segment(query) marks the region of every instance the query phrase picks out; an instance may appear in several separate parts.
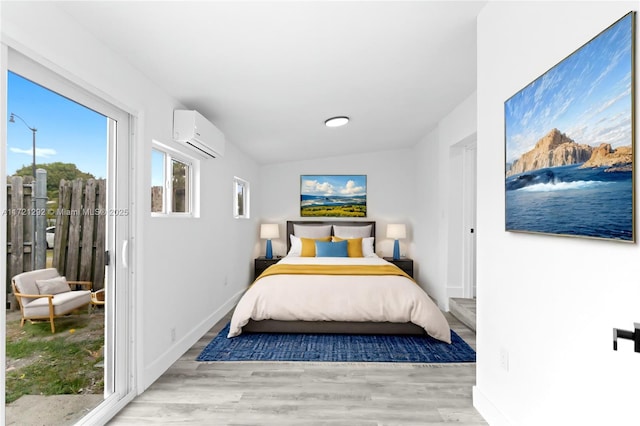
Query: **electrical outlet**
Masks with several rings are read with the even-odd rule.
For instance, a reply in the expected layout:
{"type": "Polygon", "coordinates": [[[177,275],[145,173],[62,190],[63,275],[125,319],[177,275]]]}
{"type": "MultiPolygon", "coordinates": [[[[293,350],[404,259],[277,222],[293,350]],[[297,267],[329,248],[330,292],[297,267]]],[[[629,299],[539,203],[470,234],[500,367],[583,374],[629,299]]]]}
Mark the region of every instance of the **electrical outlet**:
{"type": "Polygon", "coordinates": [[[500,353],[500,365],[502,369],[508,372],[509,370],[509,355],[508,351],[504,348],[501,348],[500,353]]]}
{"type": "Polygon", "coordinates": [[[224,286],[226,287],[228,283],[228,278],[226,275],[224,281],[224,286]]]}
{"type": "Polygon", "coordinates": [[[176,338],[176,332],[175,328],[171,328],[170,332],[171,340],[172,343],[175,342],[176,338]]]}

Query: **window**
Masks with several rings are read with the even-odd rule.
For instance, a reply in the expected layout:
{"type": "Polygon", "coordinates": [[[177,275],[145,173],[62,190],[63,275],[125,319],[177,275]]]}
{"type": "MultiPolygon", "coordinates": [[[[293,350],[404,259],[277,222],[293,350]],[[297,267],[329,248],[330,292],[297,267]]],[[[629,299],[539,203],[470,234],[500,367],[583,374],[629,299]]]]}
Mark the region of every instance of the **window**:
{"type": "Polygon", "coordinates": [[[166,215],[194,215],[194,169],[193,160],[155,141],[153,143],[151,160],[152,168],[151,197],[151,212],[153,216],[166,215]]]}
{"type": "Polygon", "coordinates": [[[234,218],[249,218],[249,183],[241,178],[234,177],[233,182],[233,212],[234,218]]]}

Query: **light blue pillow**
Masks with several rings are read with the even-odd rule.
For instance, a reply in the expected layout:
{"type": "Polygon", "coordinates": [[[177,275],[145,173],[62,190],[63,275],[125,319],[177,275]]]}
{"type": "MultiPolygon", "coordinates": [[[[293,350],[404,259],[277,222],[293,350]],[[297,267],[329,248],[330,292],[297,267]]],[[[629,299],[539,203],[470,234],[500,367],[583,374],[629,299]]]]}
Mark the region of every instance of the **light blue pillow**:
{"type": "Polygon", "coordinates": [[[339,242],[326,242],[316,241],[316,257],[348,257],[347,244],[347,239],[339,242]]]}

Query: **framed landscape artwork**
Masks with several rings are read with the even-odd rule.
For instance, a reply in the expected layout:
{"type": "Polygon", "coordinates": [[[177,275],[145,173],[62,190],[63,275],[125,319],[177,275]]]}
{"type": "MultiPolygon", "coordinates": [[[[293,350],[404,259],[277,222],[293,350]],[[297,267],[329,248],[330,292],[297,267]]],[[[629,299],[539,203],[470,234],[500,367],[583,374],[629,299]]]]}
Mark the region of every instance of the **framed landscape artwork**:
{"type": "Polygon", "coordinates": [[[634,227],[633,173],[634,169],[634,66],[635,14],[631,12],[623,17],[505,102],[505,206],[506,230],[568,236],[574,236],[635,242],[634,227]]]}
{"type": "Polygon", "coordinates": [[[366,217],[367,206],[366,201],[366,175],[301,175],[300,189],[300,217],[366,217]]]}

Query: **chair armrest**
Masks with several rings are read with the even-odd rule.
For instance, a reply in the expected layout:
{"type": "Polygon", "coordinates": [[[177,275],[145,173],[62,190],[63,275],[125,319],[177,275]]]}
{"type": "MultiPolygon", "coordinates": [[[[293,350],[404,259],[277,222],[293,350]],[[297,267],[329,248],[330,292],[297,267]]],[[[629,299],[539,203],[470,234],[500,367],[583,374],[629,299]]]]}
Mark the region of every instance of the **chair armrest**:
{"type": "Polygon", "coordinates": [[[27,298],[41,298],[46,297],[53,298],[54,296],[55,295],[47,294],[28,294],[18,293],[14,293],[15,297],[16,296],[27,298]]]}
{"type": "Polygon", "coordinates": [[[100,289],[96,291],[91,293],[91,300],[93,304],[100,305],[105,304],[105,289],[100,289]]]}
{"type": "Polygon", "coordinates": [[[83,287],[89,290],[91,290],[92,286],[92,282],[90,281],[71,281],[67,280],[67,283],[70,285],[74,285],[83,287]]]}

